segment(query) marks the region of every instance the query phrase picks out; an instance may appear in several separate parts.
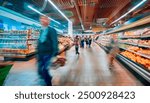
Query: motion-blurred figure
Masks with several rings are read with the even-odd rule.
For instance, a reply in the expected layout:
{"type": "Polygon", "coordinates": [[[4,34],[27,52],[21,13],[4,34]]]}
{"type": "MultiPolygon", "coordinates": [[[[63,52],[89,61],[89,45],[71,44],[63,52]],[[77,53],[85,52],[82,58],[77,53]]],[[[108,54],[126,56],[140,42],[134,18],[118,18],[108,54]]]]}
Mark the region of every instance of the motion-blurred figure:
{"type": "Polygon", "coordinates": [[[38,42],[37,53],[38,51],[38,73],[45,81],[47,85],[48,86],[52,86],[51,79],[52,81],[52,77],[49,73],[49,69],[48,67],[52,64],[51,61],[52,57],[56,56],[58,52],[58,41],[57,34],[55,29],[49,27],[50,22],[49,18],[45,16],[41,16],[40,18],[41,26],[42,24],[42,29],[38,42]]]}
{"type": "Polygon", "coordinates": [[[91,47],[92,41],[92,37],[90,35],[88,40],[89,48],[91,47]]]}
{"type": "Polygon", "coordinates": [[[79,54],[79,43],[80,41],[79,36],[76,36],[74,40],[75,50],[76,50],[76,54],[79,54]]]}
{"type": "Polygon", "coordinates": [[[82,36],[80,42],[81,48],[84,48],[84,36],[82,36]]]}
{"type": "Polygon", "coordinates": [[[110,39],[109,50],[109,68],[112,69],[114,65],[113,66],[113,62],[116,56],[119,52],[118,44],[117,40],[115,36],[114,36],[110,39]]]}
{"type": "Polygon", "coordinates": [[[89,44],[89,40],[87,35],[85,38],[86,45],[86,49],[87,48],[89,44]]]}

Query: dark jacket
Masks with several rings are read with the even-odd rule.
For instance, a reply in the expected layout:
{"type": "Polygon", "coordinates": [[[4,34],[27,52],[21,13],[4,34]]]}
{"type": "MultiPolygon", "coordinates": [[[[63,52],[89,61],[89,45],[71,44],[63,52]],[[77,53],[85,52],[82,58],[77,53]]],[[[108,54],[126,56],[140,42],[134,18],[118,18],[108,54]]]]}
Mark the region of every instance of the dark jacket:
{"type": "Polygon", "coordinates": [[[58,51],[58,34],[57,34],[55,29],[48,27],[48,34],[45,36],[47,36],[45,41],[42,43],[39,41],[38,42],[37,51],[39,55],[49,55],[53,56],[57,55],[58,51]]]}

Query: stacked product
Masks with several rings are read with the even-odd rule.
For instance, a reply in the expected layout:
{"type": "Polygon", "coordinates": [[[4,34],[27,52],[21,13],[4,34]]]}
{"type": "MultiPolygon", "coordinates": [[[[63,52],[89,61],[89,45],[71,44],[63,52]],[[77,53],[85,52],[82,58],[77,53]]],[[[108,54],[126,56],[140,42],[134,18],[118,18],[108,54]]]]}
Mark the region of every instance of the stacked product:
{"type": "Polygon", "coordinates": [[[64,66],[66,61],[66,52],[65,51],[73,45],[73,41],[70,37],[60,36],[59,37],[59,56],[58,54],[57,59],[58,60],[54,61],[53,65],[56,66],[57,65],[64,66]]]}
{"type": "Polygon", "coordinates": [[[121,53],[121,54],[126,57],[135,62],[144,66],[145,68],[150,70],[150,28],[146,28],[146,29],[135,31],[137,32],[131,31],[133,32],[129,31],[131,32],[125,32],[124,35],[123,35],[119,38],[122,40],[118,41],[123,44],[125,44],[119,47],[124,50],[126,50],[121,53]]]}
{"type": "Polygon", "coordinates": [[[59,49],[61,50],[66,48],[67,47],[71,47],[73,43],[73,39],[72,41],[70,37],[60,36],[59,39],[59,49]]]}
{"type": "Polygon", "coordinates": [[[137,47],[129,47],[131,48],[127,48],[129,49],[121,53],[122,55],[132,60],[133,61],[143,65],[144,67],[150,70],[150,59],[148,59],[150,56],[150,49],[145,49],[147,50],[137,47]]]}
{"type": "Polygon", "coordinates": [[[16,57],[23,58],[31,54],[35,53],[36,43],[37,45],[38,34],[37,36],[38,32],[34,32],[33,34],[33,30],[27,30],[23,31],[8,31],[1,33],[0,34],[0,55],[6,57],[13,57],[18,58],[16,57]]]}
{"type": "Polygon", "coordinates": [[[98,38],[97,42],[104,46],[108,47],[110,43],[111,35],[105,35],[103,36],[99,36],[99,40],[98,38]]]}

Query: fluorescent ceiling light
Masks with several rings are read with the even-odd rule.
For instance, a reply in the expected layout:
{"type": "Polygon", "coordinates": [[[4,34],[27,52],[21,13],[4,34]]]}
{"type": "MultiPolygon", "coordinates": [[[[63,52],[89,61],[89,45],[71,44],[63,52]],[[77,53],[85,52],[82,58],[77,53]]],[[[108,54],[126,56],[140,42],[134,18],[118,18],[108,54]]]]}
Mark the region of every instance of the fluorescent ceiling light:
{"type": "Polygon", "coordinates": [[[116,20],[111,23],[110,25],[118,21],[123,18],[136,9],[140,6],[145,2],[148,0],[142,0],[141,2],[136,5],[136,6],[131,9],[126,13],[116,20]]]}
{"type": "MultiPolygon", "coordinates": [[[[46,16],[46,15],[42,13],[31,6],[29,4],[28,7],[29,8],[34,11],[41,15],[46,16]]],[[[57,21],[49,17],[48,16],[49,19],[55,22],[56,22],[56,23],[61,25],[62,24],[57,21]]]]}
{"type": "Polygon", "coordinates": [[[53,7],[65,18],[68,22],[71,22],[64,14],[62,11],[60,11],[58,7],[50,0],[48,0],[53,7]]]}
{"type": "Polygon", "coordinates": [[[83,32],[85,30],[83,25],[81,25],[83,32]]]}
{"type": "MultiPolygon", "coordinates": [[[[62,30],[55,28],[58,32],[63,33],[63,30],[62,30]]],[[[53,28],[55,27],[51,26],[49,27],[53,28]]]]}

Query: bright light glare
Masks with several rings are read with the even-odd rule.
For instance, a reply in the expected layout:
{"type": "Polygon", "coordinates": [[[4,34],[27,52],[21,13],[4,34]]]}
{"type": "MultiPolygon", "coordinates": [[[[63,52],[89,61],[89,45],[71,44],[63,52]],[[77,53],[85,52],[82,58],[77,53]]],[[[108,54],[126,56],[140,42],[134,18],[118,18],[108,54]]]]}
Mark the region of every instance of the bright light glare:
{"type": "Polygon", "coordinates": [[[28,4],[28,8],[29,8],[41,15],[45,15],[43,14],[34,8],[29,5],[28,4]]]}
{"type": "Polygon", "coordinates": [[[119,18],[111,23],[110,25],[118,21],[123,18],[136,9],[145,2],[148,0],[142,0],[142,1],[130,10],[119,18]]]}
{"type": "MultiPolygon", "coordinates": [[[[37,10],[29,5],[28,4],[28,8],[29,8],[34,11],[41,15],[46,16],[46,15],[37,10]]],[[[56,23],[61,25],[62,24],[57,21],[49,17],[48,16],[49,19],[55,22],[56,22],[56,23]]]]}
{"type": "Polygon", "coordinates": [[[65,18],[68,22],[72,22],[64,15],[65,14],[61,12],[63,11],[60,11],[58,7],[50,0],[48,0],[53,7],[65,18]]]}
{"type": "Polygon", "coordinates": [[[85,30],[83,25],[81,25],[82,29],[85,30]]]}

